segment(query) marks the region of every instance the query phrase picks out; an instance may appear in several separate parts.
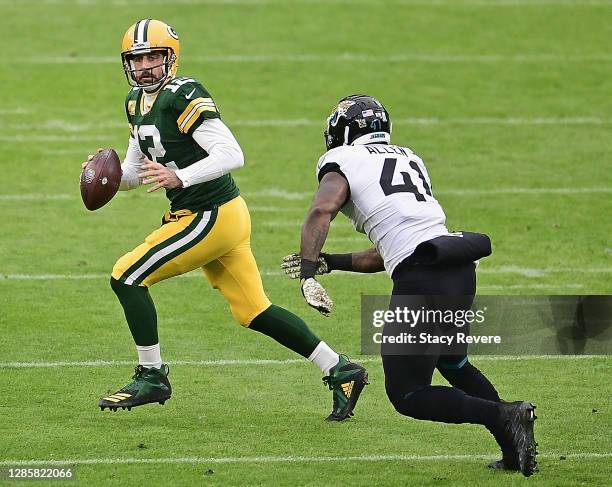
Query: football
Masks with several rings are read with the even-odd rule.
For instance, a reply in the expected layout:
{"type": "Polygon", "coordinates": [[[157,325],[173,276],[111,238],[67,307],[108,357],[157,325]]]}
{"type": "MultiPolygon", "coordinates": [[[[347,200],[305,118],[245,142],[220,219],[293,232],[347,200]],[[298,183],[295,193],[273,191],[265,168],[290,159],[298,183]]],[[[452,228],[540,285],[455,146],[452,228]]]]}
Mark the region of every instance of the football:
{"type": "Polygon", "coordinates": [[[108,148],[99,152],[90,160],[81,173],[80,184],[81,195],[85,206],[88,210],[93,211],[99,209],[111,200],[117,192],[120,185],[122,174],[121,166],[119,158],[115,150],[108,148]]]}

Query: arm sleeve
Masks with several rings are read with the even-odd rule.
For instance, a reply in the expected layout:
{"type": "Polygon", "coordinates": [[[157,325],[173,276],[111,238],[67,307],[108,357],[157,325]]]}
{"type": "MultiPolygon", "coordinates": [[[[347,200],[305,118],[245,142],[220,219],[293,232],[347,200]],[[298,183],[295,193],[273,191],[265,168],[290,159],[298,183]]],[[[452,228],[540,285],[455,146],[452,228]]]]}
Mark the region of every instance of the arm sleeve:
{"type": "Polygon", "coordinates": [[[124,191],[134,189],[140,185],[140,179],[138,175],[144,157],[137,142],[134,137],[130,136],[125,158],[121,165],[122,171],[122,177],[119,190],[124,191]]]}
{"type": "Polygon", "coordinates": [[[244,155],[238,143],[229,129],[219,118],[209,119],[199,125],[192,135],[194,139],[209,155],[205,158],[192,164],[185,168],[176,171],[176,175],[183,183],[184,188],[218,178],[234,170],[241,168],[244,164],[244,155]]]}

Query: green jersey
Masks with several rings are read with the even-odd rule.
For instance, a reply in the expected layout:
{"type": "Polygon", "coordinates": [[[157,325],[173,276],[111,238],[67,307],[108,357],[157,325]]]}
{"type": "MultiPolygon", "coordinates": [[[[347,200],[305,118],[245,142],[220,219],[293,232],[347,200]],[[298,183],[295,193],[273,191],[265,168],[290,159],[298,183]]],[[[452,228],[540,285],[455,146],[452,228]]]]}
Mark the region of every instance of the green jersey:
{"type": "MultiPolygon", "coordinates": [[[[183,169],[208,156],[207,152],[193,139],[192,134],[205,119],[220,118],[219,112],[209,93],[199,82],[191,78],[180,77],[172,80],[161,89],[149,110],[145,112],[144,96],[142,88],[134,88],[129,92],[125,103],[125,107],[132,137],[138,142],[141,152],[154,161],[174,169],[183,169]]],[[[230,173],[219,178],[184,188],[167,189],[166,194],[171,203],[171,211],[186,209],[193,211],[208,209],[221,205],[239,195],[239,190],[230,173]]]]}

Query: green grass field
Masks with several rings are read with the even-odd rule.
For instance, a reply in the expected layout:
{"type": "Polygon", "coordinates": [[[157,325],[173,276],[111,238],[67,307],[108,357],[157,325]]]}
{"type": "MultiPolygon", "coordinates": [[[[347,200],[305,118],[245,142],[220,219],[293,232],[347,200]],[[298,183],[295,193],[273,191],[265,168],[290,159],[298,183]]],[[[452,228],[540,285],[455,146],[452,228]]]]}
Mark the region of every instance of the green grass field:
{"type": "MultiPolygon", "coordinates": [[[[321,279],[336,302],[335,316],[327,320],[305,306],[297,283],[280,276],[279,259],[298,248],[300,225],[316,185],[315,164],[324,149],[322,133],[325,118],[338,98],[364,91],[383,100],[394,120],[394,142],[410,147],[424,158],[450,228],[482,231],[491,235],[495,252],[478,268],[479,294],[612,294],[611,192],[612,52],[610,46],[612,1],[533,0],[345,1],[337,0],[0,1],[4,54],[1,66],[0,147],[2,175],[0,269],[0,467],[73,464],[79,485],[448,485],[608,485],[612,474],[610,357],[473,358],[506,398],[527,398],[537,403],[540,471],[531,478],[485,469],[485,464],[497,457],[496,444],[483,428],[418,422],[398,415],[386,398],[380,359],[360,356],[359,295],[389,293],[391,281],[383,274],[356,279],[339,273],[321,279]],[[107,283],[115,259],[135,246],[157,225],[168,204],[162,194],[138,190],[121,195],[95,214],[83,208],[77,184],[82,159],[98,147],[114,147],[123,154],[128,134],[123,105],[127,87],[120,62],[120,40],[127,27],[144,16],[172,23],[183,41],[179,73],[203,81],[246,153],[246,166],[234,175],[252,212],[254,249],[270,299],[300,314],[331,345],[368,365],[371,379],[351,420],[337,425],[323,422],[331,407],[331,395],[321,384],[318,370],[267,338],[234,325],[226,304],[204,279],[192,275],[159,284],[151,290],[158,309],[163,357],[170,363],[174,396],[168,403],[113,414],[97,409],[98,397],[124,384],[135,364],[135,351],[119,304],[107,283]]],[[[332,226],[327,251],[366,249],[368,243],[341,216],[332,226]]]]}

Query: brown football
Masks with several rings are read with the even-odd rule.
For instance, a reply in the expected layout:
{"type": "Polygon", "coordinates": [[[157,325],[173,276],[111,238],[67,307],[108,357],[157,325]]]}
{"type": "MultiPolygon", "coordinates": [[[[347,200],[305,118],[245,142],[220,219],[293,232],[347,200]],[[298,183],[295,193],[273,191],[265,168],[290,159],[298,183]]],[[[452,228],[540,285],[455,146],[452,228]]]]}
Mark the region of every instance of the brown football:
{"type": "Polygon", "coordinates": [[[113,149],[109,148],[101,151],[94,155],[93,159],[86,165],[81,174],[80,183],[80,189],[82,198],[86,208],[91,211],[99,209],[107,203],[114,197],[118,190],[120,185],[122,174],[121,166],[119,158],[117,154],[113,149]]]}

